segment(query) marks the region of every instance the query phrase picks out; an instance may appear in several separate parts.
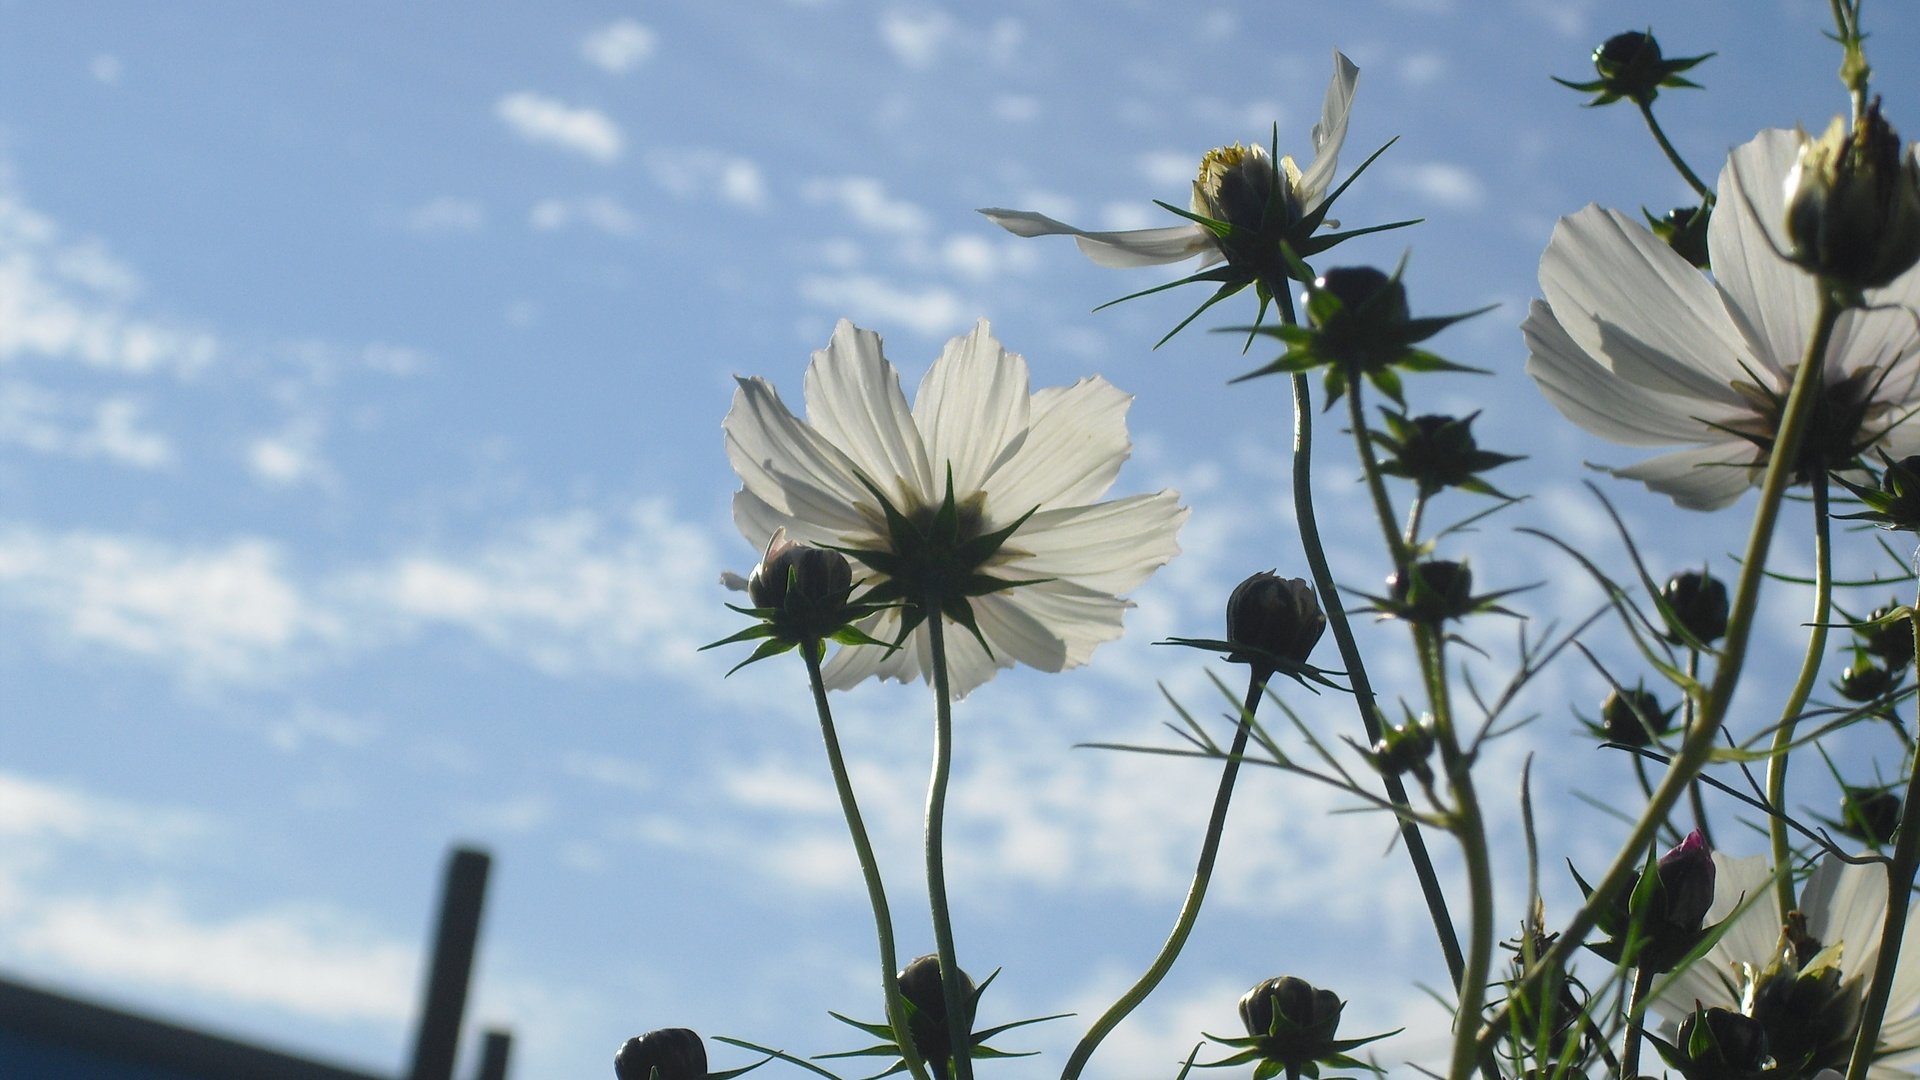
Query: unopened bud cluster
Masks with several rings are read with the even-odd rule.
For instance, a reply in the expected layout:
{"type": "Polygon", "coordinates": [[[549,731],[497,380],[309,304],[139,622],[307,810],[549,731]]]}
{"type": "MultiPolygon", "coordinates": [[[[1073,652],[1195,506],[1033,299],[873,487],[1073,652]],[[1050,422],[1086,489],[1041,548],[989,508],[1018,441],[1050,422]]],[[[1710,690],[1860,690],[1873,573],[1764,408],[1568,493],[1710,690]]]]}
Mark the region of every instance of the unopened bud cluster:
{"type": "Polygon", "coordinates": [[[1793,261],[1825,280],[1855,291],[1886,285],[1920,261],[1920,165],[1882,116],[1876,100],[1851,127],[1837,117],[1819,139],[1803,139],[1798,160],[1786,180],[1786,228],[1793,261]]]}

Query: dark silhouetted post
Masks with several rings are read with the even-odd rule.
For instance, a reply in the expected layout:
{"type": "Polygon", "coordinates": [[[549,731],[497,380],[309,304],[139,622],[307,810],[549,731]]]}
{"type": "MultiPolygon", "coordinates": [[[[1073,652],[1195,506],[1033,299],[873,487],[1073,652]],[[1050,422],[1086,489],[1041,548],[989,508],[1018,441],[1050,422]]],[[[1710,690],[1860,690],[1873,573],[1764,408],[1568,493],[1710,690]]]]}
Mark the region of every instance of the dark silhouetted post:
{"type": "Polygon", "coordinates": [[[487,852],[459,847],[452,852],[446,874],[441,907],[410,1074],[411,1080],[452,1080],[464,1010],[475,953],[485,890],[491,861],[487,852]]]}
{"type": "Polygon", "coordinates": [[[511,1033],[500,1030],[488,1030],[484,1036],[481,1061],[475,1080],[506,1080],[512,1039],[511,1033]]]}

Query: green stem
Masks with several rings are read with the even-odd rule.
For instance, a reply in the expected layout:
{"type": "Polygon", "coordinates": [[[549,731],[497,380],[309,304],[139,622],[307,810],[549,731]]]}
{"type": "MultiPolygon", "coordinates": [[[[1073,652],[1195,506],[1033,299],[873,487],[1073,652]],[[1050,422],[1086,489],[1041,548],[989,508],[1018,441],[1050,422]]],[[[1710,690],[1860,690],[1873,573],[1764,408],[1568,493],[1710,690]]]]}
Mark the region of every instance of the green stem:
{"type": "Polygon", "coordinates": [[[1715,201],[1713,192],[1690,168],[1672,145],[1654,116],[1650,101],[1636,101],[1647,126],[1670,163],[1674,166],[1691,188],[1701,197],[1704,205],[1710,206],[1715,201]]]}
{"type": "MultiPolygon", "coordinates": [[[[1312,417],[1310,386],[1304,373],[1291,376],[1294,425],[1292,482],[1298,530],[1311,575],[1342,661],[1369,746],[1379,742],[1383,734],[1369,677],[1325,555],[1313,503],[1311,478],[1312,417]]],[[[1427,906],[1452,982],[1459,986],[1465,963],[1446,899],[1419,826],[1407,813],[1411,806],[1403,780],[1396,774],[1381,774],[1388,799],[1398,812],[1401,836],[1427,906]]],[[[1284,322],[1294,323],[1294,312],[1288,293],[1277,290],[1284,322]]]]}
{"type": "Polygon", "coordinates": [[[1627,1007],[1627,1025],[1619,1075],[1627,1080],[1636,1080],[1640,1075],[1638,1067],[1641,1055],[1642,1034],[1644,1027],[1645,999],[1650,992],[1656,973],[1651,967],[1643,965],[1637,968],[1627,1007]]]}
{"type": "Polygon", "coordinates": [[[899,991],[897,957],[890,913],[878,864],[855,797],[835,730],[821,670],[820,642],[803,642],[799,648],[804,658],[834,782],[865,881],[879,942],[880,963],[887,1017],[902,1056],[915,1080],[930,1080],[913,1039],[904,1000],[899,991]]]}
{"type": "MultiPolygon", "coordinates": [[[[1620,848],[1613,863],[1595,882],[1593,891],[1549,949],[1527,973],[1511,997],[1523,1000],[1549,972],[1562,969],[1605,909],[1641,868],[1641,859],[1670,812],[1713,753],[1743,667],[1780,504],[1788,483],[1796,472],[1800,445],[1825,382],[1822,373],[1825,356],[1841,308],[1829,290],[1822,289],[1815,326],[1805,361],[1797,368],[1770,454],[1731,607],[1726,638],[1713,681],[1705,690],[1696,727],[1687,734],[1647,807],[1620,848]]],[[[1504,1008],[1481,1030],[1480,1045],[1490,1047],[1504,1029],[1508,1008],[1504,1008]]]]}
{"type": "Polygon", "coordinates": [[[952,1073],[955,1080],[972,1080],[971,1059],[972,1002],[963,984],[956,954],[947,897],[944,866],[944,825],[945,803],[951,768],[951,699],[941,603],[931,596],[926,603],[936,702],[934,758],[927,799],[925,848],[927,884],[952,1052],[952,1073]]]}
{"type": "Polygon", "coordinates": [[[1196,922],[1210,882],[1238,772],[1244,756],[1256,710],[1271,672],[1256,667],[1251,677],[1235,735],[1221,775],[1193,879],[1172,930],[1155,959],[1138,981],[1095,1021],[1076,1046],[1062,1073],[1062,1080],[1073,1080],[1080,1075],[1101,1041],[1157,987],[1171,969],[1189,937],[1196,922]]]}
{"type": "MultiPolygon", "coordinates": [[[[1874,974],[1866,996],[1847,1074],[1847,1080],[1864,1080],[1878,1048],[1879,1033],[1890,998],[1895,969],[1901,953],[1916,872],[1920,870],[1920,767],[1915,767],[1910,775],[1893,855],[1888,867],[1887,907],[1874,974]]],[[[1909,616],[1916,642],[1920,644],[1920,612],[1909,616]]]]}
{"type": "Polygon", "coordinates": [[[1436,740],[1454,804],[1450,815],[1455,835],[1461,847],[1467,878],[1469,901],[1469,933],[1464,970],[1458,980],[1454,1050],[1448,1075],[1453,1080],[1464,1080],[1479,1064],[1492,1074],[1491,1053],[1478,1045],[1478,1020],[1484,1008],[1495,943],[1494,886],[1484,822],[1471,779],[1471,757],[1462,750],[1452,717],[1446,673],[1443,637],[1437,627],[1415,625],[1414,638],[1425,672],[1436,740]]]}
{"type": "MultiPolygon", "coordinates": [[[[1715,847],[1700,783],[1697,779],[1689,783],[1689,797],[1696,826],[1710,850],[1715,847]]],[[[1684,696],[1682,704],[1682,732],[1691,731],[1695,723],[1696,702],[1692,694],[1684,696]]],[[[1700,653],[1696,650],[1689,648],[1686,663],[1686,672],[1689,683],[1697,683],[1700,653]]]]}
{"type": "MultiPolygon", "coordinates": [[[[1832,594],[1831,556],[1826,473],[1819,469],[1812,478],[1815,543],[1815,600],[1812,624],[1802,668],[1788,698],[1773,737],[1766,775],[1766,797],[1774,812],[1768,818],[1772,862],[1775,867],[1788,866],[1792,857],[1784,811],[1790,748],[1799,717],[1810,696],[1824,658],[1832,594]]],[[[1774,881],[1780,912],[1795,910],[1796,904],[1791,874],[1777,874],[1774,881]]]]}
{"type": "Polygon", "coordinates": [[[1349,418],[1363,475],[1375,509],[1375,515],[1382,530],[1395,573],[1404,572],[1409,565],[1411,540],[1404,540],[1398,530],[1396,514],[1391,504],[1372,444],[1367,432],[1361,396],[1363,377],[1355,376],[1348,387],[1349,418]]]}

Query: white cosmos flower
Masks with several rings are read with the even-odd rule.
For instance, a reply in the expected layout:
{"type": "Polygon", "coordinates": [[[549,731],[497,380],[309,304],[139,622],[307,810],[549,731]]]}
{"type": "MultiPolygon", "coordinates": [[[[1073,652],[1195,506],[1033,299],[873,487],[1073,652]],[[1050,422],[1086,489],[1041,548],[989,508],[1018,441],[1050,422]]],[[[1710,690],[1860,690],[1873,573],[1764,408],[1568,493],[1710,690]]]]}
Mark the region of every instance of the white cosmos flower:
{"type": "MultiPolygon", "coordinates": [[[[1781,949],[1784,919],[1775,897],[1772,871],[1765,856],[1737,859],[1716,853],[1715,899],[1705,921],[1710,925],[1726,919],[1749,899],[1753,899],[1704,957],[1676,974],[1652,1005],[1668,1021],[1669,1031],[1697,1005],[1741,1010],[1753,973],[1765,970],[1781,949]]],[[[1887,877],[1883,865],[1850,864],[1830,855],[1823,858],[1804,883],[1797,910],[1804,916],[1809,948],[1835,954],[1818,961],[1807,955],[1799,957],[1800,967],[1827,961],[1838,963],[1837,993],[1844,999],[1841,1015],[1852,1015],[1856,1021],[1842,1033],[1847,1050],[1835,1049],[1841,1060],[1815,1061],[1816,1067],[1844,1066],[1860,1008],[1877,963],[1887,900],[1887,877]]],[[[1894,1065],[1920,1047],[1920,935],[1909,932],[1903,939],[1879,1042],[1879,1053],[1892,1058],[1875,1064],[1869,1075],[1878,1080],[1914,1075],[1894,1065]]]]}
{"type": "MultiPolygon", "coordinates": [[[[1799,140],[1794,132],[1770,129],[1734,151],[1721,175],[1708,235],[1712,276],[1693,268],[1634,218],[1592,205],[1558,222],[1540,265],[1543,300],[1533,302],[1522,328],[1529,350],[1527,371],[1562,414],[1593,434],[1625,446],[1685,446],[1616,472],[1670,496],[1680,506],[1710,510],[1730,504],[1760,479],[1767,453],[1747,435],[1771,444],[1778,413],[1815,326],[1817,296],[1814,278],[1781,257],[1785,179],[1797,160],[1799,140]]],[[[1845,419],[1807,437],[1819,456],[1802,458],[1839,468],[1872,445],[1897,459],[1920,450],[1920,426],[1913,417],[1920,400],[1920,340],[1913,311],[1920,306],[1920,269],[1866,295],[1876,310],[1853,309],[1840,316],[1825,359],[1823,416],[1845,419]]]]}
{"type": "MultiPolygon", "coordinates": [[[[735,524],[756,548],[779,527],[800,543],[860,550],[892,550],[886,517],[868,484],[909,520],[929,520],[951,490],[965,536],[983,536],[1005,528],[1031,513],[980,570],[996,580],[1031,582],[971,598],[971,609],[991,656],[964,630],[951,626],[946,635],[951,690],[957,698],[1016,662],[1053,672],[1086,663],[1097,644],[1120,637],[1127,593],[1179,551],[1175,536],[1188,513],[1171,490],[1102,502],[1130,448],[1124,420],[1131,398],[1097,376],[1030,394],[1025,359],[1002,348],[983,319],[970,334],[953,339],[927,373],[910,409],[895,368],[883,356],[879,336],[842,320],[826,349],[814,353],[804,381],[807,419],[796,418],[764,379],[741,378],[724,426],[727,454],[743,485],[733,501],[735,524]]],[[[848,688],[870,676],[906,680],[931,675],[930,636],[924,624],[893,652],[874,646],[842,647],[824,668],[829,687],[848,688]]],[[[893,608],[860,625],[882,641],[896,641],[903,621],[893,608]]],[[[864,568],[863,586],[882,580],[871,568],[864,568]]]]}
{"type": "MultiPolygon", "coordinates": [[[[1074,236],[1082,252],[1098,265],[1120,268],[1171,263],[1201,255],[1203,268],[1226,258],[1213,233],[1196,222],[1134,231],[1087,231],[1035,212],[988,208],[979,212],[1012,233],[1025,237],[1066,234],[1074,236]]],[[[1303,172],[1289,155],[1281,158],[1280,176],[1284,179],[1290,221],[1310,215],[1325,200],[1347,129],[1359,69],[1344,54],[1334,51],[1334,73],[1325,96],[1321,118],[1311,130],[1314,158],[1303,172]]],[[[1219,219],[1223,199],[1218,198],[1224,173],[1236,171],[1273,173],[1269,155],[1260,145],[1247,148],[1238,146],[1211,151],[1203,160],[1191,207],[1194,212],[1219,219]]]]}

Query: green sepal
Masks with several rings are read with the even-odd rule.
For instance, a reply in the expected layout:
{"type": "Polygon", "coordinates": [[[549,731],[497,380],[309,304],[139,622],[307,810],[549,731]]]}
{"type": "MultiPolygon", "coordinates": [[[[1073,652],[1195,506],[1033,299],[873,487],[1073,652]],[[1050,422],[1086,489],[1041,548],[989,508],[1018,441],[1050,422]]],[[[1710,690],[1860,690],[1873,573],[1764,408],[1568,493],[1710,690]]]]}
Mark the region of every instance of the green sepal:
{"type": "Polygon", "coordinates": [[[1256,646],[1217,639],[1207,639],[1172,637],[1153,643],[1161,645],[1174,645],[1221,653],[1254,654],[1274,672],[1291,678],[1312,690],[1314,683],[1339,692],[1351,692],[1350,688],[1332,681],[1327,675],[1345,673],[1320,668],[1286,658],[1256,646]]]}

